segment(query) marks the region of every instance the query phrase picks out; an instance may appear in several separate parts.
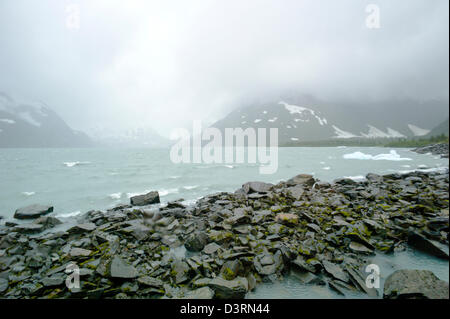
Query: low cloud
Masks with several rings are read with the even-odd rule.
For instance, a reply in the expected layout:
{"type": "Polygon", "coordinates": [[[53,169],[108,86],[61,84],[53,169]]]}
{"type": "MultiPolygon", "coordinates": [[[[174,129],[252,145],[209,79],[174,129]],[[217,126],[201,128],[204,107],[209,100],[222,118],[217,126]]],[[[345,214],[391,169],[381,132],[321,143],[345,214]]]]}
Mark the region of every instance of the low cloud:
{"type": "Polygon", "coordinates": [[[104,0],[43,1],[7,0],[0,3],[0,90],[15,95],[44,101],[59,113],[73,128],[89,130],[97,126],[113,129],[137,126],[151,126],[166,135],[174,127],[184,126],[195,118],[210,122],[223,116],[233,108],[248,102],[268,99],[290,92],[310,94],[326,100],[340,99],[379,100],[393,98],[427,99],[432,98],[448,99],[448,29],[448,0],[428,1],[424,0],[370,1],[355,0],[329,1],[268,0],[228,1],[132,1],[104,0]],[[365,23],[367,16],[366,7],[371,2],[380,8],[380,29],[368,29],[365,23]],[[69,4],[79,8],[79,28],[69,28],[67,22],[73,11],[67,11],[69,4]]]}

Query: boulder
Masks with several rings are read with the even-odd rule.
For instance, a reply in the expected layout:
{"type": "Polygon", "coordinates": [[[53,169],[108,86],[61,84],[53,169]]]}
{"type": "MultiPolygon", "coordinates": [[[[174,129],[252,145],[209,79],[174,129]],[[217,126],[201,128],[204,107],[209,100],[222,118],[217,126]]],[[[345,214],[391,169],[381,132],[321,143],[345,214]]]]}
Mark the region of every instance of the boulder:
{"type": "Polygon", "coordinates": [[[91,255],[93,251],[81,248],[72,248],[69,253],[69,256],[72,257],[87,257],[91,255]]]}
{"type": "Polygon", "coordinates": [[[222,247],[215,243],[210,243],[203,248],[203,252],[208,255],[213,254],[222,247]]]}
{"type": "Polygon", "coordinates": [[[254,258],[254,266],[257,272],[261,275],[265,276],[269,276],[274,274],[283,270],[284,265],[281,252],[278,249],[277,252],[273,255],[269,253],[263,253],[259,255],[254,258]]]}
{"type": "Polygon", "coordinates": [[[32,223],[36,224],[40,224],[43,225],[46,229],[55,227],[56,226],[63,223],[60,220],[54,217],[50,216],[43,216],[38,218],[32,223]]]}
{"type": "Polygon", "coordinates": [[[196,232],[194,233],[189,235],[187,239],[186,240],[185,245],[186,249],[190,251],[197,252],[201,251],[207,245],[209,240],[208,235],[204,232],[196,232]]]}
{"type": "Polygon", "coordinates": [[[346,185],[354,185],[358,183],[354,180],[350,178],[340,178],[338,179],[337,179],[333,181],[335,184],[346,185]]]}
{"type": "Polygon", "coordinates": [[[233,259],[235,260],[225,262],[222,267],[220,271],[220,275],[225,279],[228,280],[232,280],[236,278],[239,274],[243,272],[244,268],[242,264],[238,259],[233,259]]]}
{"type": "Polygon", "coordinates": [[[349,275],[351,280],[354,284],[358,288],[363,291],[371,297],[377,297],[378,295],[378,291],[374,288],[368,288],[365,281],[365,276],[359,270],[355,269],[349,265],[347,265],[346,270],[349,275]]]}
{"type": "Polygon", "coordinates": [[[387,278],[384,285],[384,293],[383,298],[388,299],[449,299],[449,287],[448,283],[436,277],[431,271],[425,270],[397,270],[387,278]]]}
{"type": "Polygon", "coordinates": [[[445,259],[449,260],[449,254],[438,246],[438,244],[433,242],[433,241],[427,239],[423,236],[417,233],[411,233],[408,237],[408,244],[420,251],[430,254],[439,258],[445,259]]]}
{"type": "Polygon", "coordinates": [[[142,195],[135,196],[130,198],[130,201],[131,205],[136,206],[142,206],[160,203],[160,200],[159,193],[155,191],[153,191],[146,194],[142,195]]]}
{"type": "Polygon", "coordinates": [[[89,223],[78,224],[69,229],[68,232],[71,234],[80,234],[93,231],[97,227],[94,223],[88,222],[89,223]]]}
{"type": "Polygon", "coordinates": [[[292,187],[288,188],[288,193],[296,200],[300,200],[302,197],[304,193],[304,188],[300,185],[299,185],[292,187]]]}
{"type": "Polygon", "coordinates": [[[33,204],[35,205],[25,206],[27,207],[20,208],[15,211],[14,218],[19,219],[34,219],[39,217],[50,213],[53,212],[53,206],[43,205],[33,204]]]}
{"type": "Polygon", "coordinates": [[[211,288],[207,287],[201,287],[203,288],[199,288],[190,292],[186,295],[185,299],[212,299],[214,296],[214,292],[211,288]]]}
{"type": "Polygon", "coordinates": [[[171,274],[174,278],[175,284],[179,284],[183,283],[189,279],[189,274],[190,269],[187,263],[179,259],[177,259],[172,263],[171,268],[171,274]]]}
{"type": "Polygon", "coordinates": [[[374,251],[371,249],[366,247],[366,246],[354,241],[352,241],[349,245],[350,250],[354,252],[354,253],[367,254],[373,254],[374,251]]]}
{"type": "Polygon", "coordinates": [[[1,278],[0,279],[0,293],[1,293],[5,292],[8,288],[9,284],[7,279],[1,278]]]}
{"type": "Polygon", "coordinates": [[[297,256],[297,258],[295,260],[291,261],[291,268],[296,271],[303,272],[307,271],[313,273],[314,273],[317,271],[313,264],[312,265],[306,262],[302,256],[297,256]]]}
{"type": "Polygon", "coordinates": [[[275,218],[275,221],[282,224],[293,225],[297,225],[299,221],[299,219],[298,215],[290,213],[279,213],[281,214],[277,214],[275,218]]]}
{"type": "Polygon", "coordinates": [[[22,225],[16,225],[18,226],[14,227],[14,231],[16,231],[22,234],[36,234],[41,232],[45,230],[45,228],[43,225],[39,224],[24,224],[22,225]]]}
{"type": "Polygon", "coordinates": [[[243,189],[246,194],[255,193],[265,193],[269,191],[274,185],[269,183],[259,182],[248,182],[242,186],[243,189]]]}
{"type": "Polygon", "coordinates": [[[348,274],[341,269],[341,267],[333,263],[326,260],[322,261],[325,271],[333,277],[344,282],[349,282],[349,278],[348,274]]]}
{"type": "Polygon", "coordinates": [[[112,260],[110,267],[110,276],[114,278],[121,278],[128,279],[135,278],[139,275],[138,274],[135,268],[131,265],[126,262],[121,258],[117,256],[115,256],[112,260]]]}
{"type": "Polygon", "coordinates": [[[157,288],[162,288],[164,284],[160,279],[155,278],[148,276],[144,276],[137,279],[138,283],[142,285],[157,288]]]}
{"type": "Polygon", "coordinates": [[[233,215],[230,218],[226,219],[226,223],[233,225],[243,224],[247,224],[251,222],[251,216],[249,216],[249,211],[246,209],[240,208],[238,208],[233,211],[233,215]]]}
{"type": "Polygon", "coordinates": [[[181,203],[185,200],[183,199],[179,199],[175,201],[168,202],[166,208],[169,209],[179,208],[184,209],[187,207],[183,204],[181,203]]]}
{"type": "Polygon", "coordinates": [[[215,293],[215,297],[222,299],[240,299],[244,298],[248,290],[248,282],[246,278],[242,277],[238,277],[233,280],[226,280],[219,276],[209,282],[208,285],[215,293]]]}
{"type": "Polygon", "coordinates": [[[289,185],[295,186],[296,185],[300,185],[313,186],[316,181],[315,180],[312,175],[306,174],[300,174],[288,180],[287,183],[289,185]]]}
{"type": "Polygon", "coordinates": [[[47,277],[41,280],[42,284],[46,287],[54,287],[59,286],[63,284],[65,280],[65,277],[61,275],[56,275],[58,276],[47,277]]]}

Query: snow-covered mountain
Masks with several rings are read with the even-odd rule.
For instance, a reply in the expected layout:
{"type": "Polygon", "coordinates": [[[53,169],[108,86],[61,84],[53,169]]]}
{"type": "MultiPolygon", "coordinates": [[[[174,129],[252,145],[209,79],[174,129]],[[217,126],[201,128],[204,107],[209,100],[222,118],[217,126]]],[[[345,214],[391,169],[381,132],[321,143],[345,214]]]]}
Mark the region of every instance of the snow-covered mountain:
{"type": "Polygon", "coordinates": [[[405,101],[389,101],[360,105],[356,103],[327,103],[310,98],[296,99],[291,98],[239,108],[231,112],[228,116],[212,125],[212,126],[220,129],[240,127],[244,129],[249,127],[258,128],[269,128],[274,127],[278,128],[279,143],[283,144],[295,142],[303,142],[320,141],[336,139],[376,139],[380,138],[389,139],[425,136],[448,115],[448,101],[431,101],[427,102],[405,101]]]}
{"type": "Polygon", "coordinates": [[[87,147],[92,145],[92,142],[86,134],[72,129],[53,111],[43,103],[20,103],[4,93],[0,92],[0,147],[87,147]]]}

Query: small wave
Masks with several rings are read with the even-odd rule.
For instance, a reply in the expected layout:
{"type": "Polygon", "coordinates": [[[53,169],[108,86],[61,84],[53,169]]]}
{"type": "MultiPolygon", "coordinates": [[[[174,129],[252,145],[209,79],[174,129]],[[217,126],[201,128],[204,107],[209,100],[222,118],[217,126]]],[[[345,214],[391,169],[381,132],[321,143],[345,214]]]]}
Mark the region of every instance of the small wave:
{"type": "Polygon", "coordinates": [[[145,190],[147,191],[140,192],[128,193],[126,194],[129,199],[132,197],[133,197],[146,194],[150,192],[150,190],[145,190]]]}
{"type": "Polygon", "coordinates": [[[177,179],[181,177],[182,176],[171,176],[168,178],[173,179],[177,179]]]}
{"type": "Polygon", "coordinates": [[[86,165],[91,163],[89,162],[81,162],[78,161],[74,162],[64,162],[63,164],[67,167],[72,167],[80,165],[86,165]]]}
{"type": "Polygon", "coordinates": [[[73,217],[77,216],[81,214],[81,211],[76,211],[74,212],[58,214],[57,213],[56,217],[65,218],[73,217]]]}
{"type": "Polygon", "coordinates": [[[329,170],[332,168],[328,166],[329,167],[324,167],[321,169],[325,170],[329,170]]]}
{"type": "Polygon", "coordinates": [[[430,173],[447,173],[448,171],[448,167],[438,167],[434,168],[425,168],[419,169],[421,168],[409,170],[400,170],[399,173],[402,174],[406,174],[421,171],[419,172],[430,173]]]}
{"type": "Polygon", "coordinates": [[[234,169],[236,167],[232,165],[223,165],[225,166],[222,166],[230,169],[234,169]]]}
{"type": "Polygon", "coordinates": [[[435,168],[429,168],[419,169],[419,171],[427,173],[437,173],[435,172],[442,173],[447,173],[448,171],[448,167],[437,167],[435,168]]]}
{"type": "Polygon", "coordinates": [[[356,175],[358,176],[344,176],[344,178],[353,179],[351,180],[357,181],[361,181],[365,179],[365,177],[361,175],[356,175]]]}
{"type": "Polygon", "coordinates": [[[36,194],[35,192],[22,192],[22,195],[28,196],[32,196],[36,194]]]}
{"type": "MultiPolygon", "coordinates": [[[[176,188],[172,188],[174,189],[164,189],[158,190],[159,195],[160,197],[170,195],[168,194],[178,193],[180,189],[176,188]]],[[[142,192],[128,193],[126,194],[128,198],[130,198],[136,196],[143,195],[148,193],[152,191],[150,190],[146,190],[142,192]]]]}
{"type": "Polygon", "coordinates": [[[186,206],[190,206],[195,204],[201,197],[200,197],[196,199],[193,199],[182,201],[182,204],[186,206]]]}
{"type": "Polygon", "coordinates": [[[358,151],[356,152],[343,155],[344,160],[345,159],[366,160],[379,160],[400,161],[410,161],[413,159],[409,158],[402,158],[395,150],[391,150],[390,153],[386,154],[382,154],[374,155],[366,154],[358,151]]]}
{"type": "Polygon", "coordinates": [[[195,189],[199,187],[198,185],[195,185],[191,186],[183,186],[183,188],[187,190],[191,190],[195,189]]]}
{"type": "Polygon", "coordinates": [[[113,193],[108,195],[109,198],[116,200],[121,198],[122,197],[122,193],[118,192],[120,193],[113,193]]]}
{"type": "Polygon", "coordinates": [[[175,188],[171,189],[163,189],[159,191],[159,194],[162,198],[162,196],[166,196],[170,194],[177,193],[179,192],[179,189],[178,188],[175,188]]]}

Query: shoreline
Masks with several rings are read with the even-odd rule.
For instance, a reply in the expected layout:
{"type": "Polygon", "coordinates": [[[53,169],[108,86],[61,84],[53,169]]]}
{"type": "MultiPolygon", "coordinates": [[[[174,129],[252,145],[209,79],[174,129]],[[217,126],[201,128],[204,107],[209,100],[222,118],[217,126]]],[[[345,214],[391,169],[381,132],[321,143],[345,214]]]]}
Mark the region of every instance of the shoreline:
{"type": "Polygon", "coordinates": [[[234,193],[220,193],[207,195],[191,206],[185,206],[178,201],[170,202],[165,207],[120,205],[106,211],[91,211],[77,218],[79,223],[64,231],[52,232],[52,227],[62,227],[56,218],[46,215],[27,224],[0,226],[0,298],[242,298],[261,282],[275,282],[288,273],[294,273],[300,284],[325,286],[344,295],[346,291],[360,291],[370,297],[377,297],[377,291],[364,286],[364,267],[375,253],[387,253],[413,247],[434,256],[448,260],[448,237],[448,168],[445,173],[410,172],[405,174],[367,175],[363,182],[343,178],[331,183],[316,181],[311,175],[300,175],[275,185],[257,182],[248,183],[234,193]],[[75,263],[80,268],[81,288],[70,291],[65,285],[67,264],[75,263]],[[184,256],[176,250],[184,246],[189,252],[184,256]]]}

